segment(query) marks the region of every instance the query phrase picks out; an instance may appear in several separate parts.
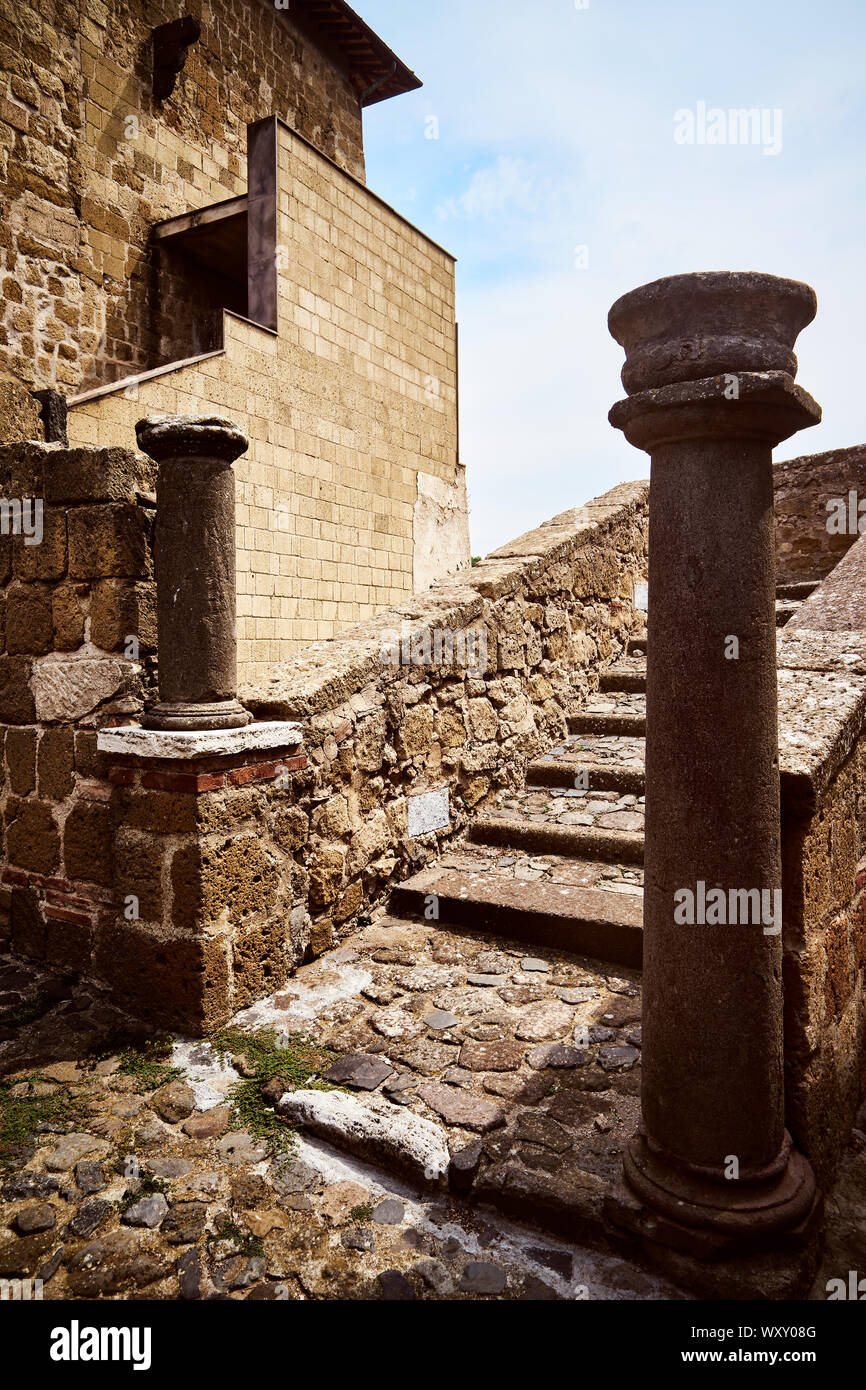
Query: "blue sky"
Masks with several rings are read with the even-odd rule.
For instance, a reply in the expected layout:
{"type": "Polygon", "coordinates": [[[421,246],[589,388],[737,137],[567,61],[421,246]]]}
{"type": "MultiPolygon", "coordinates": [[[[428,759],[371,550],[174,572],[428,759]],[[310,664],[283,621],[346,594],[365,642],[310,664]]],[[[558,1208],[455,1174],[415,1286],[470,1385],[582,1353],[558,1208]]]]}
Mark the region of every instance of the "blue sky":
{"type": "Polygon", "coordinates": [[[648,459],[609,427],[606,411],[621,394],[622,351],[606,331],[607,310],[620,293],[663,275],[691,270],[761,270],[805,280],[818,291],[819,316],[798,340],[799,380],[824,408],[824,423],[778,448],[778,458],[866,441],[860,347],[866,296],[866,207],[862,188],[866,126],[866,8],[862,0],[728,0],[723,4],[627,0],[531,0],[354,0],[360,14],[425,82],[421,91],[378,104],[365,113],[368,183],[379,194],[456,255],[461,342],[461,453],[469,481],[473,553],[486,553],[543,520],[624,480],[648,475],[648,459]],[[709,109],[754,108],[781,113],[781,147],[773,154],[770,135],[754,144],[676,143],[676,111],[697,111],[700,101],[709,109]],[[430,116],[438,119],[438,139],[426,139],[430,116]]]}

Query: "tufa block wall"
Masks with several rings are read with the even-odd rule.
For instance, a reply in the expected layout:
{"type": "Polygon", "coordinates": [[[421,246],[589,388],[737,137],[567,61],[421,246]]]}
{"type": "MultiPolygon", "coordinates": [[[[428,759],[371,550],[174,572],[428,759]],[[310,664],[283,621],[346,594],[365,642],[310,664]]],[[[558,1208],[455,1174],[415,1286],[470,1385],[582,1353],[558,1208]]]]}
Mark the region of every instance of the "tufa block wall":
{"type": "Polygon", "coordinates": [[[0,745],[4,777],[0,786],[4,867],[0,887],[0,937],[14,951],[77,972],[88,970],[100,931],[113,917],[113,860],[110,789],[96,744],[98,726],[127,721],[143,711],[145,698],[153,698],[156,637],[152,547],[154,464],[142,455],[120,450],[66,449],[56,444],[0,444],[0,493],[5,498],[42,499],[42,543],[28,546],[24,534],[2,535],[0,546],[0,745]],[[130,636],[138,641],[138,661],[130,658],[130,636]]]}
{"type": "Polygon", "coordinates": [[[250,437],[250,449],[237,463],[238,666],[242,679],[254,680],[313,640],[323,639],[403,599],[413,591],[417,543],[429,533],[428,496],[434,488],[440,510],[452,499],[445,526],[455,543],[449,548],[440,529],[438,569],[426,567],[426,583],[449,567],[469,565],[465,475],[457,459],[457,382],[453,259],[280,122],[278,130],[279,333],[275,334],[226,312],[225,350],[163,373],[73,400],[69,420],[70,441],[91,445],[132,438],[136,420],[151,413],[228,415],[250,437]]]}
{"type": "Polygon", "coordinates": [[[827,529],[828,516],[827,503],[834,498],[847,499],[851,490],[866,502],[866,445],[811,455],[801,456],[776,464],[774,470],[776,529],[777,583],[781,585],[823,580],[857,539],[858,533],[830,534],[827,529]]]}
{"type": "Polygon", "coordinates": [[[361,108],[352,81],[293,28],[290,15],[261,0],[190,0],[184,11],[201,20],[202,39],[192,46],[172,96],[161,106],[153,102],[150,48],[151,28],[177,18],[178,8],[167,0],[70,0],[24,0],[0,13],[0,247],[0,367],[28,385],[53,386],[70,393],[176,358],[172,327],[160,319],[155,268],[147,243],[154,222],[246,192],[246,125],[277,111],[340,166],[364,178],[361,108]]]}
{"type": "Polygon", "coordinates": [[[783,860],[786,1111],[788,1126],[814,1165],[820,1183],[826,1186],[844,1149],[866,1087],[866,681],[866,539],[861,539],[782,631],[779,640],[779,713],[783,860]]]}

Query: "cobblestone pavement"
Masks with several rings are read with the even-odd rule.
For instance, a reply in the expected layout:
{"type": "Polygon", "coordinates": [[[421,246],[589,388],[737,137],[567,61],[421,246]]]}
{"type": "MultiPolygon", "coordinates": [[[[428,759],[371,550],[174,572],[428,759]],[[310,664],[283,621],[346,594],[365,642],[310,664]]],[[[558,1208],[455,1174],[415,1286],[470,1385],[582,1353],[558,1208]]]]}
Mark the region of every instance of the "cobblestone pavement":
{"type": "Polygon", "coordinates": [[[645,758],[645,739],[634,736],[596,735],[585,733],[570,735],[566,743],[557,746],[534,763],[533,767],[575,764],[575,773],[584,765],[590,764],[632,768],[637,772],[643,773],[645,758]]]}
{"type": "Polygon", "coordinates": [[[634,980],[569,959],[537,956],[435,928],[383,920],[295,976],[285,991],[238,1016],[223,1054],[218,1043],[174,1039],[161,1051],[112,1034],[118,1022],[92,992],[78,990],[68,1003],[50,1003],[63,983],[14,963],[0,974],[1,995],[18,1010],[17,1040],[0,1043],[3,1070],[30,1054],[3,1082],[3,1180],[0,1189],[0,1279],[41,1279],[43,1298],[260,1298],[509,1299],[682,1297],[666,1281],[631,1266],[596,1240],[593,1248],[575,1240],[575,1225],[591,1235],[625,1135],[636,1116],[639,998],[634,980]],[[288,1045],[269,1054],[286,1073],[257,1071],[256,1048],[276,1039],[288,1045]],[[64,1020],[75,1014],[84,1046],[60,1045],[64,1020]],[[525,1225],[525,1203],[548,1205],[545,1219],[525,1225]],[[459,1187],[476,1189],[468,1202],[459,1187]]]}
{"type": "MultiPolygon", "coordinates": [[[[546,950],[532,957],[520,946],[386,917],[304,969],[279,994],[241,1013],[221,1040],[120,1038],[117,1019],[92,990],[79,989],[58,1004],[65,982],[14,962],[0,969],[8,1038],[0,1044],[0,1160],[0,1293],[22,1279],[41,1279],[44,1299],[652,1299],[685,1297],[662,1278],[622,1258],[606,1246],[599,1209],[639,1110],[640,1004],[637,975],[546,950]]],[[[811,1297],[824,1299],[828,1281],[866,1267],[866,1135],[856,1130],[828,1208],[828,1250],[811,1297]]]]}
{"type": "Polygon", "coordinates": [[[623,794],[613,791],[584,791],[572,789],[538,788],[530,786],[519,791],[501,794],[489,808],[499,816],[520,821],[568,826],[595,827],[608,830],[622,830],[644,833],[644,798],[627,793],[623,794]]]}
{"type": "Polygon", "coordinates": [[[537,882],[559,883],[571,886],[595,887],[611,891],[642,894],[643,867],[632,864],[618,864],[551,854],[531,854],[480,844],[465,843],[442,856],[438,863],[442,870],[462,870],[478,876],[478,882],[485,873],[494,879],[512,880],[522,884],[537,882]]]}

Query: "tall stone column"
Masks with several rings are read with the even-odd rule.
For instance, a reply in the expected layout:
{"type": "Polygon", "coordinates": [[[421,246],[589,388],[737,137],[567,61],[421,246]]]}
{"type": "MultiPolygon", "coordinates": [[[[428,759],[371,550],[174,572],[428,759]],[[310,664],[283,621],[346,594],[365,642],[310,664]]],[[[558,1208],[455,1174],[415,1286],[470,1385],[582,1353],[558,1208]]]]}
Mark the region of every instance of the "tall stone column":
{"type": "MultiPolygon", "coordinates": [[[[618,300],[610,312],[609,329],[628,354],[621,378],[630,397],[614,405],[609,418],[632,444],[651,453],[648,635],[642,1126],[624,1155],[624,1183],[608,1205],[609,1216],[642,1238],[647,1249],[677,1274],[683,1261],[741,1260],[756,1252],[805,1249],[816,1223],[815,1178],[784,1128],[781,920],[773,918],[781,890],[772,447],[820,419],[820,408],[796,383],[795,337],[817,312],[814,291],[801,283],[758,274],[714,273],[675,276],[641,287],[618,300]]],[[[768,1277],[765,1258],[756,1291],[785,1284],[784,1261],[768,1277]]],[[[718,1265],[708,1286],[725,1284],[718,1265]]]]}
{"type": "Polygon", "coordinates": [[[207,417],[150,417],[135,426],[140,449],[158,462],[156,552],[159,701],[141,721],[146,728],[169,730],[233,729],[248,724],[252,717],[237,701],[236,645],[235,490],[232,462],[249,447],[245,435],[227,420],[207,417]]]}

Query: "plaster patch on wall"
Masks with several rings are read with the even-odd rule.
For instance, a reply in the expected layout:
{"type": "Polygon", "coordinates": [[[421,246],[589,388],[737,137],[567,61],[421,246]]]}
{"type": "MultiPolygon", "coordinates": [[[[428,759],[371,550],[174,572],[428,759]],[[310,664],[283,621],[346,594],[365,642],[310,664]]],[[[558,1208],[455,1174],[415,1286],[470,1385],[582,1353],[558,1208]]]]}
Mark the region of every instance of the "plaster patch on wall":
{"type": "Polygon", "coordinates": [[[450,822],[449,791],[447,787],[414,795],[408,798],[408,834],[410,838],[418,837],[448,827],[450,822]]]}
{"type": "Polygon", "coordinates": [[[641,612],[647,612],[648,606],[648,586],[646,583],[636,582],[634,586],[634,607],[641,612]]]}
{"type": "Polygon", "coordinates": [[[417,480],[418,488],[413,517],[413,588],[416,593],[428,590],[436,580],[467,568],[470,562],[470,547],[465,467],[457,465],[454,484],[449,483],[434,475],[418,471],[417,480]]]}

